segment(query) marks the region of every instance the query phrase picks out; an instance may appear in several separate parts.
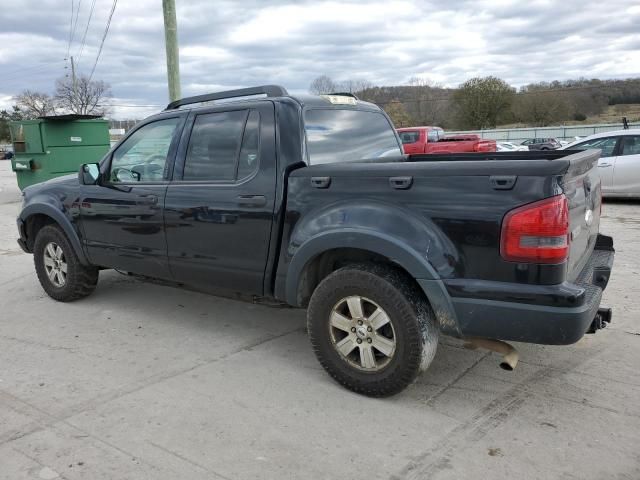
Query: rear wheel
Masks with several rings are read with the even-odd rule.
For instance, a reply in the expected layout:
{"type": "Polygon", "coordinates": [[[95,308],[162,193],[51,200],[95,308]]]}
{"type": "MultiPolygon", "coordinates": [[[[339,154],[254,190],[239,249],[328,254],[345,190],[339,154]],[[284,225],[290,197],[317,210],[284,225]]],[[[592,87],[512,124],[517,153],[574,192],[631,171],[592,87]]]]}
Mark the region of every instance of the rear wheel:
{"type": "Polygon", "coordinates": [[[308,327],[310,339],[318,360],[332,377],[344,386],[356,392],[371,396],[389,396],[401,391],[414,381],[420,371],[427,368],[435,354],[438,338],[438,331],[433,314],[421,291],[402,273],[390,267],[369,265],[357,265],[343,268],[332,273],[321,282],[313,293],[308,310],[308,327]]]}
{"type": "Polygon", "coordinates": [[[89,295],[95,290],[98,279],[98,268],[81,264],[71,245],[63,231],[57,225],[47,225],[38,232],[34,246],[34,260],[36,272],[42,287],[49,296],[59,301],[72,301],[89,295]]]}

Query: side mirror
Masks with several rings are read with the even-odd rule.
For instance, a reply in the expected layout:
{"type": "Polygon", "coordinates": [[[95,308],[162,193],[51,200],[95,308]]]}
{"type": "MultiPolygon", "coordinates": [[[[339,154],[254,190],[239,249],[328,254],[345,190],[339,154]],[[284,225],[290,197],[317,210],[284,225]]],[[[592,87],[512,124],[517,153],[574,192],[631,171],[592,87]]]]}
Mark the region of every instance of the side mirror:
{"type": "Polygon", "coordinates": [[[89,164],[84,164],[80,167],[79,174],[79,180],[80,184],[85,185],[94,185],[98,182],[100,175],[99,165],[95,163],[89,164]]]}

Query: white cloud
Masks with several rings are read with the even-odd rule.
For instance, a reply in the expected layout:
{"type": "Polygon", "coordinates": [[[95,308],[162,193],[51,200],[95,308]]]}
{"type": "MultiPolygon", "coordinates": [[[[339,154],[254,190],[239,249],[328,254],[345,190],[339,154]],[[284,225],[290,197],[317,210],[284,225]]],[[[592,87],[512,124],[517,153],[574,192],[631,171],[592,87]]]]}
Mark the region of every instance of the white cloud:
{"type": "MultiPolygon", "coordinates": [[[[441,1],[338,1],[220,0],[177,0],[183,95],[265,83],[281,83],[293,92],[305,91],[315,76],[326,74],[336,79],[363,78],[380,85],[403,84],[413,77],[422,77],[446,86],[455,86],[474,75],[496,75],[516,86],[539,81],[559,80],[583,76],[607,78],[640,76],[640,9],[625,0],[608,0],[606,4],[574,0],[556,1],[463,0],[441,1]]],[[[23,0],[6,4],[0,12],[0,102],[11,103],[7,99],[26,88],[52,92],[55,79],[68,73],[65,63],[69,38],[70,7],[59,0],[23,0]]],[[[160,0],[119,1],[95,76],[111,84],[116,104],[167,104],[167,96],[163,26],[160,0]]],[[[79,73],[89,73],[94,63],[111,2],[97,2],[81,58],[81,40],[91,2],[83,2],[70,52],[76,57],[79,73]]],[[[144,116],[151,108],[116,107],[116,116],[144,116]]]]}

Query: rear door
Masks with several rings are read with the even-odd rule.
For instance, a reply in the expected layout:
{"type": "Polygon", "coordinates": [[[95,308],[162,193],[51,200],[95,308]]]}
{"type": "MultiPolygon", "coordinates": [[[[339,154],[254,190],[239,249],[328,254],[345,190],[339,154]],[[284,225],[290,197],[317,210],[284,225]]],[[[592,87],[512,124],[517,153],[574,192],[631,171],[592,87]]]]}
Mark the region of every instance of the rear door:
{"type": "Polygon", "coordinates": [[[618,156],[615,159],[615,164],[613,170],[613,185],[612,192],[621,195],[633,195],[640,196],[640,134],[636,135],[629,135],[621,136],[618,156]]]}
{"type": "Polygon", "coordinates": [[[601,181],[603,194],[614,193],[614,170],[617,160],[616,153],[618,150],[619,137],[615,136],[610,137],[603,137],[586,141],[576,145],[571,149],[601,149],[601,154],[598,163],[598,171],[601,181]]]}
{"type": "Polygon", "coordinates": [[[170,270],[178,281],[204,287],[262,295],[264,274],[269,250],[269,242],[274,215],[276,172],[274,105],[270,102],[257,102],[251,106],[230,105],[192,112],[185,128],[177,158],[173,181],[168,186],[165,203],[165,222],[170,270]]]}
{"type": "Polygon", "coordinates": [[[418,130],[412,130],[408,131],[404,131],[398,132],[403,146],[404,154],[415,154],[424,153],[425,132],[418,130]]]}

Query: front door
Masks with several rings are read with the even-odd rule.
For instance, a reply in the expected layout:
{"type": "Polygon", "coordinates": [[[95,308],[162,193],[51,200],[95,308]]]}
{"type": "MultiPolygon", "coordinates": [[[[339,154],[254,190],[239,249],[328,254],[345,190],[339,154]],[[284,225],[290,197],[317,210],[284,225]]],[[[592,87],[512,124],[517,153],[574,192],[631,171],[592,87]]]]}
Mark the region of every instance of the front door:
{"type": "Polygon", "coordinates": [[[276,178],[274,108],[272,102],[258,102],[250,106],[227,106],[198,111],[189,118],[178,153],[174,178],[168,188],[165,204],[165,220],[169,261],[172,274],[178,281],[199,286],[262,295],[265,272],[274,213],[276,178]]]}
{"type": "Polygon", "coordinates": [[[81,186],[80,205],[81,225],[85,246],[90,260],[93,264],[159,278],[170,278],[167,256],[164,223],[164,202],[173,155],[177,146],[178,133],[186,115],[185,113],[147,123],[138,128],[113,152],[109,161],[102,165],[102,178],[98,185],[81,186]]]}
{"type": "Polygon", "coordinates": [[[618,155],[616,158],[613,176],[614,185],[613,192],[617,194],[626,195],[640,195],[640,134],[638,135],[626,135],[621,137],[621,143],[618,155]]]}

